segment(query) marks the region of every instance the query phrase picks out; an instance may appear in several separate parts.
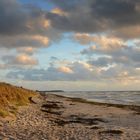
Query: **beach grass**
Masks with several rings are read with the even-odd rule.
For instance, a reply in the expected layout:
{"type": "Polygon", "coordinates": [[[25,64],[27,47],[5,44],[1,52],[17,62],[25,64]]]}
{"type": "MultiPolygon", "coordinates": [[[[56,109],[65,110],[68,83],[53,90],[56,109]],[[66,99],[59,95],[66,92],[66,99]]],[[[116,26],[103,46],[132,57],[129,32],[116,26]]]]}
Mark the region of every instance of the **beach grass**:
{"type": "Polygon", "coordinates": [[[36,95],[36,93],[34,91],[25,89],[21,87],[17,87],[6,83],[0,83],[0,116],[4,117],[8,115],[10,111],[11,112],[15,113],[18,107],[20,106],[27,105],[29,102],[28,98],[36,95]]]}

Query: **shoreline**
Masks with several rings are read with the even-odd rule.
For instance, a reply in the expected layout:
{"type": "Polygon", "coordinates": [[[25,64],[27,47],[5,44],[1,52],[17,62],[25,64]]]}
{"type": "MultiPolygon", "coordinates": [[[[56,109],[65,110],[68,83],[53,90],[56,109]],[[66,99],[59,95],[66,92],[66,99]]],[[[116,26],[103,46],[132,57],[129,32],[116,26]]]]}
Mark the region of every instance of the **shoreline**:
{"type": "Polygon", "coordinates": [[[77,98],[71,98],[59,95],[51,94],[39,94],[41,95],[30,98],[31,104],[27,106],[21,106],[18,111],[15,119],[11,120],[0,121],[0,138],[10,140],[29,140],[27,139],[34,140],[102,140],[106,139],[111,140],[136,140],[140,139],[140,125],[139,127],[140,114],[131,108],[125,108],[121,106],[120,107],[107,104],[102,104],[95,102],[89,102],[83,99],[77,98]]]}
{"type": "Polygon", "coordinates": [[[76,97],[69,97],[64,95],[54,94],[47,92],[49,93],[42,93],[44,94],[40,93],[38,93],[44,96],[43,94],[54,95],[58,97],[65,98],[66,98],[74,102],[87,103],[87,104],[98,105],[110,107],[110,106],[119,108],[126,109],[130,110],[135,111],[138,113],[140,113],[140,105],[132,105],[122,104],[108,103],[93,101],[91,101],[87,99],[76,97]]]}
{"type": "Polygon", "coordinates": [[[116,91],[110,91],[112,92],[103,91],[99,92],[101,91],[86,91],[88,92],[80,91],[79,92],[73,91],[66,91],[62,92],[43,92],[45,93],[56,94],[69,97],[76,98],[81,98],[85,99],[89,101],[104,103],[117,104],[129,105],[133,105],[140,106],[140,101],[138,100],[140,95],[140,92],[124,91],[124,93],[123,93],[116,91]]]}

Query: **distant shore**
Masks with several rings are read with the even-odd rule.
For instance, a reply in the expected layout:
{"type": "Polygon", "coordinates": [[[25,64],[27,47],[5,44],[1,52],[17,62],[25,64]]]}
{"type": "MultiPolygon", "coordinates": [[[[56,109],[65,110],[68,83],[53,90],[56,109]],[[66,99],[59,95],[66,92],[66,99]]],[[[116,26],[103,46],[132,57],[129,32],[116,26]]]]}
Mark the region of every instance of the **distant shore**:
{"type": "Polygon", "coordinates": [[[36,92],[43,93],[52,92],[56,92],[54,93],[59,92],[65,92],[62,90],[46,90],[44,91],[36,90],[36,92]]]}
{"type": "Polygon", "coordinates": [[[28,106],[24,106],[20,107],[18,113],[16,114],[16,118],[11,119],[6,118],[0,120],[0,138],[4,138],[16,140],[29,140],[27,139],[34,140],[102,140],[106,139],[111,140],[132,140],[130,139],[136,140],[140,139],[140,127],[139,123],[140,117],[140,106],[135,106],[121,105],[92,102],[79,98],[71,98],[58,95],[50,94],[40,94],[40,96],[36,96],[30,99],[33,102],[28,106]]]}

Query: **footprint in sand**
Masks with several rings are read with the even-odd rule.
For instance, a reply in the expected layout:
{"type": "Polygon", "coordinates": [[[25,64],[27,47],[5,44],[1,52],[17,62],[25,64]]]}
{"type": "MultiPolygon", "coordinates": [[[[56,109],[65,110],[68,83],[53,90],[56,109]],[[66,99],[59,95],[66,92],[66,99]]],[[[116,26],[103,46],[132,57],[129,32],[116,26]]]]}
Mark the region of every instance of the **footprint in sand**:
{"type": "Polygon", "coordinates": [[[119,130],[103,130],[105,131],[100,131],[99,134],[99,139],[102,140],[106,140],[104,139],[109,140],[121,140],[121,137],[123,133],[123,131],[119,130]]]}

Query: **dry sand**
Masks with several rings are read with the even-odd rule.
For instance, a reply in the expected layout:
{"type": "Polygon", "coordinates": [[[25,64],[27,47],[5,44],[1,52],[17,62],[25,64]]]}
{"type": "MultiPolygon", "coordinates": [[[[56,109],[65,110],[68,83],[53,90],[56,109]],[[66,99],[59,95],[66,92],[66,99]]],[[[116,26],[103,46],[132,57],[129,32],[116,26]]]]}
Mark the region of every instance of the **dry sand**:
{"type": "Polygon", "coordinates": [[[21,107],[20,108],[16,116],[16,117],[11,120],[7,119],[0,119],[0,140],[140,140],[140,117],[139,113],[132,110],[127,109],[122,109],[117,107],[113,107],[104,105],[98,105],[87,103],[75,101],[69,98],[66,98],[55,95],[47,94],[49,95],[38,97],[34,97],[32,105],[21,107]]]}

